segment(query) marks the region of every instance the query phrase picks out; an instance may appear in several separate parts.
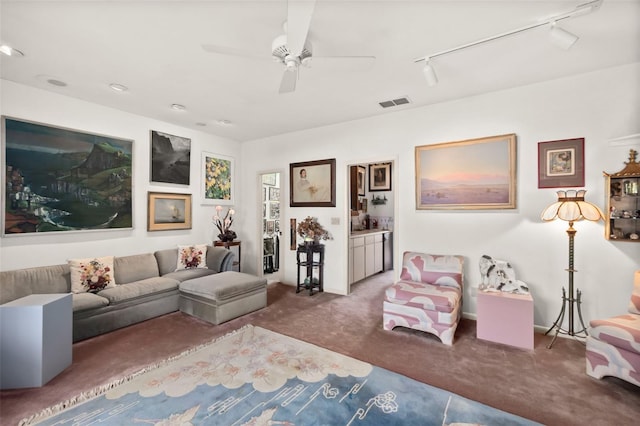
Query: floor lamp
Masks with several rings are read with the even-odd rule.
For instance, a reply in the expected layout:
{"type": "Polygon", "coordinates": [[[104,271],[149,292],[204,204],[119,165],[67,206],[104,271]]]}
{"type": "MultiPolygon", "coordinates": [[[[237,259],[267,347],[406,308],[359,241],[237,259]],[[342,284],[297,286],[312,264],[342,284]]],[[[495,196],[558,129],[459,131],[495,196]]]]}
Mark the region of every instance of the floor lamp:
{"type": "Polygon", "coordinates": [[[569,265],[567,270],[569,275],[568,288],[568,297],[564,287],[562,289],[562,298],[563,302],[561,310],[553,325],[546,331],[545,336],[555,329],[555,334],[547,349],[551,348],[560,333],[572,336],[588,335],[581,313],[581,291],[577,289],[574,296],[574,286],[573,273],[578,272],[574,268],[574,238],[577,231],[573,227],[574,222],[583,220],[598,221],[604,217],[601,211],[597,206],[583,200],[586,190],[568,190],[557,192],[558,200],[543,210],[541,217],[543,221],[551,221],[558,219],[569,222],[569,226],[566,231],[569,239],[569,265]],[[577,332],[574,327],[574,304],[577,311],[581,327],[577,332]],[[564,330],[562,326],[565,314],[568,313],[568,328],[564,330]]]}

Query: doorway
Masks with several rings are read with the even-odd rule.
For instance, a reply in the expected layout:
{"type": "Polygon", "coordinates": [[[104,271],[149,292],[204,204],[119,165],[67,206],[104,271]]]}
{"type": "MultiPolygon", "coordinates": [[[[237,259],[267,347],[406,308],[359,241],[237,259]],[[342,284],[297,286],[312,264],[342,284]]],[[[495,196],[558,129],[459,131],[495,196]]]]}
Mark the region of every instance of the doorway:
{"type": "Polygon", "coordinates": [[[348,197],[347,208],[349,221],[348,236],[348,272],[349,294],[351,285],[378,274],[393,270],[395,262],[393,242],[398,240],[394,232],[394,227],[396,215],[395,185],[394,172],[395,160],[385,160],[383,161],[354,163],[347,166],[348,183],[347,188],[348,197]]]}
{"type": "Polygon", "coordinates": [[[257,269],[262,272],[262,276],[267,279],[268,283],[281,281],[283,269],[281,263],[282,241],[281,214],[282,196],[281,179],[282,173],[275,171],[273,172],[266,172],[259,175],[258,183],[261,200],[258,204],[260,210],[258,216],[260,218],[259,231],[259,237],[256,241],[262,241],[262,263],[257,269]]]}

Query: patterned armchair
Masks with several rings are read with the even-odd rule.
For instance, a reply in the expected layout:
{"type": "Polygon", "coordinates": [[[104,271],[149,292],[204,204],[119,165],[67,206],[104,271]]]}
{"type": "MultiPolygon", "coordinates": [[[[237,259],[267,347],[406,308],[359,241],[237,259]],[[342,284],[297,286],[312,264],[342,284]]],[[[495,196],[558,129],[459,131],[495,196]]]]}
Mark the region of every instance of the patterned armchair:
{"type": "Polygon", "coordinates": [[[586,342],[586,373],[595,378],[599,379],[605,376],[614,376],[634,384],[640,387],[640,270],[635,272],[634,285],[627,314],[599,320],[590,321],[589,335],[586,342]]]}
{"type": "Polygon", "coordinates": [[[413,252],[404,252],[400,280],[386,290],[383,305],[383,326],[385,330],[391,330],[395,327],[400,326],[414,329],[437,335],[445,345],[452,345],[454,336],[462,311],[463,277],[463,257],[452,255],[435,255],[413,252]]]}

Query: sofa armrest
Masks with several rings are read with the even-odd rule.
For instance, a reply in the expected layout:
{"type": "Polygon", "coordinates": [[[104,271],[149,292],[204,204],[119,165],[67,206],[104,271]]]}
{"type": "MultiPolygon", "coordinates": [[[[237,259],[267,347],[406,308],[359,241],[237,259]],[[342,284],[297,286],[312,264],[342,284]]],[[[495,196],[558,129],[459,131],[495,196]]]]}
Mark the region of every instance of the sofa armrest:
{"type": "Polygon", "coordinates": [[[207,267],[217,272],[229,271],[232,270],[233,260],[235,256],[233,252],[223,247],[209,246],[207,248],[207,267]]]}

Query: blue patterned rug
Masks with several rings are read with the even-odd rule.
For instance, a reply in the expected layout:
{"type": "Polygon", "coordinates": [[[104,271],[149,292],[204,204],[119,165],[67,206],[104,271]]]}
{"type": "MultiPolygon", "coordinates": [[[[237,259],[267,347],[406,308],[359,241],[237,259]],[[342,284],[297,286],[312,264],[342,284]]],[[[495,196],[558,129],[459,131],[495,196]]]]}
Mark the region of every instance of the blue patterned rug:
{"type": "Polygon", "coordinates": [[[340,354],[264,329],[249,325],[214,341],[128,377],[50,408],[21,422],[21,424],[60,425],[119,425],[132,424],[177,425],[384,425],[530,425],[538,424],[340,354]]]}

